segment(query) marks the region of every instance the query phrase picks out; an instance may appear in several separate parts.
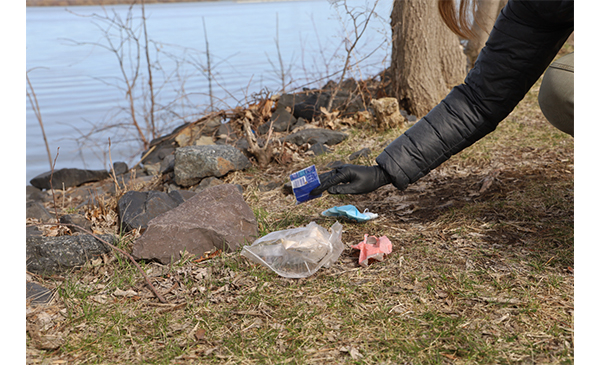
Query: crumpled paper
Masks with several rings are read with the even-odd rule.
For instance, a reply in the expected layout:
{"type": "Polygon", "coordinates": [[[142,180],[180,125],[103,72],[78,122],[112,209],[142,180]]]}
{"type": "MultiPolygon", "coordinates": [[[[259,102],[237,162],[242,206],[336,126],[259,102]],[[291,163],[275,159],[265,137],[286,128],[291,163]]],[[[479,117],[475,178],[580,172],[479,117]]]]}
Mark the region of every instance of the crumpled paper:
{"type": "Polygon", "coordinates": [[[384,257],[392,252],[392,245],[390,240],[386,236],[382,236],[378,238],[375,236],[370,236],[367,234],[364,235],[364,240],[356,245],[350,247],[360,250],[359,259],[358,261],[361,266],[366,267],[368,266],[369,259],[374,259],[379,261],[383,261],[384,257]]]}
{"type": "Polygon", "coordinates": [[[344,205],[346,206],[334,207],[326,210],[321,213],[323,216],[334,217],[344,217],[358,222],[362,222],[373,219],[378,217],[378,214],[369,212],[367,208],[362,214],[354,205],[344,205]]]}

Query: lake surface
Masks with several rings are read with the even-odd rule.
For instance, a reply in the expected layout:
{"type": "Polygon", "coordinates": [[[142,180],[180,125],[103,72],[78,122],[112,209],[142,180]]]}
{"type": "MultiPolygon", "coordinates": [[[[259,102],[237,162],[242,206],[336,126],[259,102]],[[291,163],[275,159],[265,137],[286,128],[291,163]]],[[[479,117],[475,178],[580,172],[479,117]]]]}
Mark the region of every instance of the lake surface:
{"type": "MultiPolygon", "coordinates": [[[[156,103],[155,122],[164,135],[185,121],[193,121],[211,110],[211,89],[213,108],[231,108],[252,100],[252,94],[263,92],[278,93],[284,84],[287,92],[298,87],[320,87],[329,79],[337,80],[346,54],[344,46],[346,34],[353,40],[349,18],[343,9],[323,0],[235,2],[229,1],[146,5],[145,11],[156,103]],[[210,90],[207,64],[207,42],[211,65],[210,90]],[[281,77],[282,63],[285,77],[281,77]]],[[[71,167],[95,169],[108,169],[111,161],[125,161],[131,166],[140,159],[141,147],[127,111],[125,78],[119,66],[119,58],[108,49],[111,41],[115,50],[124,38],[123,29],[135,27],[140,46],[144,46],[140,7],[116,6],[82,6],[78,7],[28,7],[26,11],[27,71],[38,103],[53,160],[58,152],[56,168],[71,167]],[[113,20],[117,15],[125,25],[120,31],[113,20]],[[93,134],[86,140],[80,139],[95,129],[106,129],[93,134]]],[[[368,57],[354,67],[350,76],[366,78],[382,70],[389,64],[390,42],[389,18],[393,0],[387,0],[377,3],[376,14],[353,54],[353,62],[368,57]]],[[[26,116],[27,182],[38,174],[51,170],[39,123],[28,98],[26,116]]],[[[125,42],[121,52],[127,79],[132,80],[136,69],[140,74],[134,87],[136,118],[143,127],[149,109],[142,96],[148,92],[147,66],[144,53],[140,55],[140,66],[136,67],[136,42],[125,42]]],[[[374,4],[362,1],[348,0],[348,4],[358,11],[374,4]]]]}

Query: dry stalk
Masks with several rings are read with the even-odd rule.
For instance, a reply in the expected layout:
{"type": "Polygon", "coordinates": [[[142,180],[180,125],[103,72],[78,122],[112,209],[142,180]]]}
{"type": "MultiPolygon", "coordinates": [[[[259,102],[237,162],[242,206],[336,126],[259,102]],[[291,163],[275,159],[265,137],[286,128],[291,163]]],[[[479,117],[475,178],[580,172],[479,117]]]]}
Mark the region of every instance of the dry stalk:
{"type": "Polygon", "coordinates": [[[42,120],[41,113],[35,92],[29,78],[28,77],[28,73],[26,73],[26,79],[30,89],[32,93],[27,92],[27,96],[40,126],[46,149],[50,168],[52,168],[52,160],[50,151],[49,146],[45,132],[44,125],[42,120]]]}
{"type": "Polygon", "coordinates": [[[157,131],[156,129],[154,117],[155,102],[153,84],[153,77],[150,57],[148,43],[149,45],[148,37],[146,21],[145,12],[145,0],[141,0],[141,5],[142,19],[145,47],[145,53],[147,66],[150,103],[150,109],[149,114],[150,122],[152,137],[156,138],[157,131]]]}
{"type": "Polygon", "coordinates": [[[212,78],[213,80],[210,58],[209,43],[206,28],[204,17],[202,17],[203,26],[206,50],[207,66],[207,76],[209,92],[210,104],[210,109],[211,113],[214,109],[214,106],[212,86],[212,78]]]}
{"type": "Polygon", "coordinates": [[[58,146],[56,155],[53,164],[51,164],[51,173],[49,183],[50,181],[50,186],[53,199],[55,214],[56,219],[57,223],[59,221],[58,214],[56,199],[53,184],[53,179],[54,169],[59,153],[59,147],[58,146]]]}
{"type": "Polygon", "coordinates": [[[273,128],[270,126],[269,131],[267,138],[263,147],[260,147],[254,134],[252,131],[248,118],[244,117],[242,121],[246,138],[248,142],[249,146],[248,150],[251,154],[255,156],[260,167],[264,167],[269,164],[273,157],[273,153],[272,146],[269,142],[272,134],[273,128]]]}
{"type": "Polygon", "coordinates": [[[116,172],[115,172],[111,154],[111,140],[109,136],[108,140],[109,148],[108,154],[109,152],[109,157],[111,173],[111,178],[112,178],[115,185],[115,193],[118,197],[121,193],[121,189],[118,183],[117,177],[116,176],[116,172]]]}

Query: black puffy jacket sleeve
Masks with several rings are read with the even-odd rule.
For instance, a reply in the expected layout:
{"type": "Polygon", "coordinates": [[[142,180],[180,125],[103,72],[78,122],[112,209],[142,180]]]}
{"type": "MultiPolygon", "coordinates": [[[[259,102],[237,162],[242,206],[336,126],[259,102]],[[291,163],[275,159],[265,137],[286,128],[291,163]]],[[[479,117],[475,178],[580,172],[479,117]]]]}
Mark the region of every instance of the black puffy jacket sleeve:
{"type": "Polygon", "coordinates": [[[413,126],[389,145],[375,160],[390,176],[393,185],[402,190],[454,155],[494,130],[500,122],[513,110],[543,73],[574,29],[574,1],[547,1],[508,1],[495,23],[492,31],[473,68],[468,74],[463,84],[457,86],[435,107],[413,126]]]}

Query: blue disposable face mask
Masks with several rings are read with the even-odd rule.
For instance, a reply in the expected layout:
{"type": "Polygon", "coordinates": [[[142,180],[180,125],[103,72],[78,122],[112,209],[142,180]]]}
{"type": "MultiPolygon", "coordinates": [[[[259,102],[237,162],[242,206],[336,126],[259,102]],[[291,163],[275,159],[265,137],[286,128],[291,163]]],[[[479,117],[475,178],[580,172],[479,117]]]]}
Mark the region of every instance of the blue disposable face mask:
{"type": "Polygon", "coordinates": [[[337,217],[344,217],[358,222],[362,222],[370,220],[378,217],[378,214],[369,212],[367,208],[362,214],[354,205],[344,205],[346,206],[334,207],[326,210],[322,212],[322,216],[337,217]]]}

